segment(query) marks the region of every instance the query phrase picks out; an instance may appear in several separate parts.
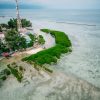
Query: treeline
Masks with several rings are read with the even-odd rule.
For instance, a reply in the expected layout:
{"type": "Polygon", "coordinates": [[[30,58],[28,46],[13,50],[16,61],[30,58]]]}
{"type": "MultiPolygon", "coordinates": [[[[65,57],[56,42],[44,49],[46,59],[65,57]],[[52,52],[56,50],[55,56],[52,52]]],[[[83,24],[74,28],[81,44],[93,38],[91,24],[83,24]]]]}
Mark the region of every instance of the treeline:
{"type": "Polygon", "coordinates": [[[30,41],[27,42],[27,39],[23,36],[20,34],[19,33],[19,32],[13,29],[8,31],[4,34],[5,36],[3,40],[0,39],[0,55],[3,51],[4,52],[16,51],[17,49],[17,51],[21,50],[25,50],[25,49],[33,46],[36,41],[39,45],[42,45],[46,42],[45,41],[42,35],[40,35],[37,37],[34,35],[30,33],[30,34],[27,35],[30,37],[30,41]]]}
{"type": "Polygon", "coordinates": [[[21,33],[20,35],[16,30],[10,30],[8,31],[4,34],[5,36],[3,40],[0,39],[0,53],[5,52],[10,52],[11,49],[11,51],[20,50],[28,48],[27,47],[26,39],[22,36],[21,37],[21,33]]]}
{"type": "MultiPolygon", "coordinates": [[[[15,18],[11,19],[8,21],[8,27],[11,28],[17,28],[17,19],[13,19],[15,18]]],[[[32,24],[29,20],[23,19],[21,19],[21,23],[22,27],[31,27],[32,25],[32,24]]]]}
{"type": "MultiPolygon", "coordinates": [[[[4,23],[0,24],[0,32],[2,32],[2,28],[11,29],[16,29],[17,31],[17,19],[13,18],[14,19],[10,19],[7,24],[4,23]]],[[[23,28],[26,27],[31,27],[32,25],[32,24],[29,20],[25,19],[21,19],[21,24],[23,28]]]]}
{"type": "Polygon", "coordinates": [[[49,33],[54,36],[56,41],[56,45],[54,47],[41,51],[36,54],[34,54],[28,57],[21,59],[24,61],[28,61],[28,62],[32,61],[36,63],[35,64],[42,66],[42,65],[47,64],[51,64],[52,62],[56,63],[57,61],[57,59],[59,59],[61,55],[61,54],[66,53],[71,51],[71,49],[69,47],[73,46],[72,45],[67,35],[63,32],[50,30],[48,29],[41,29],[41,31],[48,33],[49,33]]]}

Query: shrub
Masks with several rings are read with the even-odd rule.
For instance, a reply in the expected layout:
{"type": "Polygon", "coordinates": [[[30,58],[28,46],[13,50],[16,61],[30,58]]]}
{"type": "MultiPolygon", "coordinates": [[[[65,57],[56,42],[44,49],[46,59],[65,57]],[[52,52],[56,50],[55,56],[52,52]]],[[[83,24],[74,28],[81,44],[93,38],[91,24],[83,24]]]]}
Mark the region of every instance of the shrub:
{"type": "Polygon", "coordinates": [[[64,46],[70,47],[72,45],[71,42],[68,37],[64,32],[57,31],[53,30],[55,31],[47,29],[46,29],[41,29],[41,31],[50,33],[52,35],[55,37],[55,40],[57,44],[60,44],[64,46]]]}
{"type": "Polygon", "coordinates": [[[41,66],[44,64],[51,64],[52,62],[56,63],[57,61],[57,57],[59,59],[61,55],[61,54],[66,53],[72,50],[69,49],[70,45],[71,47],[71,43],[67,35],[63,32],[55,31],[47,29],[41,29],[41,31],[49,33],[53,36],[55,37],[56,45],[55,46],[45,50],[39,52],[28,57],[21,59],[24,61],[28,61],[28,62],[32,61],[37,64],[41,66]]]}
{"type": "MultiPolygon", "coordinates": [[[[13,19],[15,18],[11,19],[8,21],[8,27],[13,29],[17,29],[17,19],[13,19]]],[[[21,19],[22,28],[23,27],[31,27],[32,25],[32,24],[29,20],[23,19],[21,19]]]]}
{"type": "Polygon", "coordinates": [[[19,70],[22,71],[23,71],[23,67],[21,66],[19,66],[19,70]]]}
{"type": "Polygon", "coordinates": [[[18,31],[12,30],[10,30],[6,32],[5,36],[5,40],[6,44],[8,47],[8,48],[14,50],[12,51],[19,50],[20,50],[24,48],[25,50],[26,46],[26,39],[17,32],[18,31]]]}
{"type": "Polygon", "coordinates": [[[53,70],[50,69],[46,67],[44,67],[45,70],[51,73],[53,73],[53,70]]]}
{"type": "Polygon", "coordinates": [[[41,29],[41,31],[46,33],[50,33],[50,30],[48,29],[41,29]]]}
{"type": "Polygon", "coordinates": [[[11,73],[9,69],[4,69],[3,71],[5,75],[10,75],[11,73]]]}
{"type": "Polygon", "coordinates": [[[0,78],[0,79],[4,81],[4,79],[5,81],[7,77],[5,75],[0,78]]]}
{"type": "Polygon", "coordinates": [[[31,33],[27,35],[29,36],[31,40],[29,44],[28,42],[28,47],[32,47],[36,39],[36,37],[32,34],[31,33]]]}
{"type": "Polygon", "coordinates": [[[0,25],[0,32],[2,32],[2,27],[0,25]]]}
{"type": "Polygon", "coordinates": [[[9,65],[6,66],[10,69],[10,70],[12,74],[16,77],[19,82],[21,82],[22,78],[23,78],[22,73],[17,70],[18,69],[13,68],[9,65]]]}
{"type": "Polygon", "coordinates": [[[38,42],[38,43],[43,45],[45,42],[45,41],[42,35],[39,35],[38,42]]]}

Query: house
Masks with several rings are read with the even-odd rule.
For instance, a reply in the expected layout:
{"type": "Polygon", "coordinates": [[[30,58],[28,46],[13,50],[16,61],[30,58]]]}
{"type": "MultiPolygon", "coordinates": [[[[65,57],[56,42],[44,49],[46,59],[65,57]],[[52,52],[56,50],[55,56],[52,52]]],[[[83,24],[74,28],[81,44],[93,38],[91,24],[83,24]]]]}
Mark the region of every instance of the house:
{"type": "Polygon", "coordinates": [[[25,37],[25,38],[28,44],[29,43],[30,43],[31,40],[28,34],[34,34],[33,29],[28,30],[28,28],[24,28],[20,29],[20,34],[25,37]]]}

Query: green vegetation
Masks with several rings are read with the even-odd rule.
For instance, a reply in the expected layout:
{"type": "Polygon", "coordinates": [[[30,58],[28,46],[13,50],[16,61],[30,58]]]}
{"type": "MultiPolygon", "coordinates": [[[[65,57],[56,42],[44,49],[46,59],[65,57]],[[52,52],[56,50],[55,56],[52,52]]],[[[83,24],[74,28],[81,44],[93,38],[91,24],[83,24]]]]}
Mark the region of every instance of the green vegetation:
{"type": "Polygon", "coordinates": [[[6,66],[10,69],[10,70],[12,74],[16,77],[19,82],[21,82],[23,77],[21,72],[17,71],[19,70],[15,68],[9,64],[9,65],[6,66]]]}
{"type": "Polygon", "coordinates": [[[0,73],[0,80],[4,80],[2,81],[6,80],[7,76],[9,76],[11,74],[10,70],[6,68],[7,69],[2,70],[0,73]]]}
{"type": "Polygon", "coordinates": [[[41,70],[41,69],[50,73],[54,72],[52,71],[54,70],[52,70],[46,66],[42,65],[44,66],[40,66],[33,62],[34,61],[29,61],[30,64],[34,66],[33,67],[38,71],[41,70]]]}
{"type": "Polygon", "coordinates": [[[48,72],[53,73],[53,70],[50,69],[46,67],[42,67],[48,72]]]}
{"type": "Polygon", "coordinates": [[[35,41],[36,41],[36,39],[35,35],[34,35],[30,33],[30,34],[27,35],[30,37],[31,40],[29,44],[28,42],[28,47],[32,47],[33,46],[35,41]]]}
{"type": "Polygon", "coordinates": [[[28,34],[30,38],[33,42],[37,39],[36,38],[33,34],[29,33],[31,34],[28,34]]]}
{"type": "Polygon", "coordinates": [[[72,45],[67,35],[63,32],[57,31],[46,29],[41,29],[42,32],[50,33],[51,35],[55,37],[56,44],[59,44],[64,46],[69,47],[72,45]]]}
{"type": "Polygon", "coordinates": [[[5,36],[3,40],[0,39],[0,55],[4,52],[17,51],[22,50],[26,50],[26,48],[31,47],[33,46],[35,42],[38,42],[38,44],[42,45],[46,42],[45,41],[42,35],[39,35],[36,39],[36,36],[30,33],[30,34],[27,35],[31,38],[29,39],[31,39],[29,43],[27,43],[27,39],[14,29],[11,29],[9,30],[4,34],[5,36]]]}
{"type": "Polygon", "coordinates": [[[4,28],[8,29],[8,27],[9,29],[8,24],[3,23],[1,24],[0,25],[3,29],[4,28]]]}
{"type": "Polygon", "coordinates": [[[0,54],[4,52],[9,52],[9,48],[7,47],[6,43],[2,42],[1,38],[0,41],[0,54]]]}
{"type": "Polygon", "coordinates": [[[8,22],[8,27],[14,29],[14,28],[17,29],[17,20],[13,18],[14,19],[10,19],[8,22]]]}
{"type": "Polygon", "coordinates": [[[6,34],[5,32],[5,38],[6,44],[8,48],[14,51],[17,50],[26,49],[27,45],[26,43],[26,39],[17,32],[18,31],[13,30],[9,30],[9,32],[8,30],[6,34]]]}
{"type": "Polygon", "coordinates": [[[45,41],[42,35],[39,35],[38,39],[38,43],[42,45],[46,42],[45,41]]]}
{"type": "Polygon", "coordinates": [[[9,69],[4,69],[3,72],[5,75],[10,75],[11,73],[9,69]]]}
{"type": "Polygon", "coordinates": [[[2,27],[0,25],[0,32],[2,32],[2,27]]]}
{"type": "Polygon", "coordinates": [[[23,77],[22,74],[23,70],[24,70],[22,66],[17,66],[17,64],[15,63],[13,63],[6,66],[9,67],[5,69],[0,72],[0,82],[2,79],[2,81],[6,80],[9,75],[12,74],[14,75],[19,82],[21,82],[23,77]]]}
{"type": "MultiPolygon", "coordinates": [[[[53,47],[39,52],[28,57],[21,59],[24,61],[28,61],[28,62],[32,61],[36,63],[36,64],[41,66],[45,64],[51,64],[52,62],[57,63],[57,59],[59,59],[61,55],[61,54],[66,53],[70,51],[71,51],[69,47],[71,46],[71,43],[67,35],[66,36],[64,32],[63,32],[48,30],[46,29],[46,31],[53,35],[54,36],[56,41],[56,45],[53,47]]],[[[41,29],[41,31],[45,32],[45,30],[45,29],[41,29]]]]}
{"type": "Polygon", "coordinates": [[[41,29],[42,32],[49,33],[52,31],[48,29],[41,29]]]}
{"type": "Polygon", "coordinates": [[[23,19],[21,19],[22,27],[31,27],[32,25],[32,24],[29,20],[23,19]]]}
{"type": "Polygon", "coordinates": [[[0,79],[4,81],[8,78],[4,75],[4,77],[3,75],[0,79]]]}
{"type": "MultiPolygon", "coordinates": [[[[0,32],[2,32],[2,28],[9,29],[16,29],[17,31],[17,19],[13,19],[15,18],[11,19],[10,19],[7,24],[4,23],[0,24],[0,32]]],[[[21,19],[21,23],[23,28],[27,27],[31,27],[32,25],[32,24],[29,20],[25,19],[21,19]]]]}
{"type": "Polygon", "coordinates": [[[47,64],[51,64],[51,62],[57,63],[55,62],[57,62],[57,58],[61,58],[60,57],[62,53],[67,53],[69,50],[69,48],[67,48],[64,46],[60,45],[56,45],[56,46],[45,50],[41,51],[36,54],[34,54],[28,57],[24,58],[23,57],[23,61],[33,61],[37,64],[40,65],[47,64]]]}
{"type": "MultiPolygon", "coordinates": [[[[17,19],[13,19],[15,18],[11,19],[8,21],[8,27],[13,29],[17,29],[17,19]]],[[[25,19],[21,19],[22,28],[23,27],[31,27],[32,26],[31,22],[25,19]]]]}
{"type": "Polygon", "coordinates": [[[36,41],[37,43],[38,41],[38,44],[42,45],[46,42],[45,41],[42,35],[39,35],[37,38],[36,36],[32,34],[28,34],[28,36],[29,36],[31,40],[29,44],[28,42],[28,47],[32,47],[36,41]]]}

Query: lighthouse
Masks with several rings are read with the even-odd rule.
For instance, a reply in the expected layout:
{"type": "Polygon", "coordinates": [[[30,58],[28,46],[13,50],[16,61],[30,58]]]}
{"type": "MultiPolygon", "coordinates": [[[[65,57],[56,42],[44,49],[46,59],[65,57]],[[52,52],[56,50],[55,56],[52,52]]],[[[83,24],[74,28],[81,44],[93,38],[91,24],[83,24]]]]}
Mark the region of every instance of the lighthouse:
{"type": "Polygon", "coordinates": [[[21,21],[20,17],[19,12],[18,0],[14,0],[16,1],[16,10],[17,22],[17,28],[19,32],[22,27],[21,22],[21,21]]]}

